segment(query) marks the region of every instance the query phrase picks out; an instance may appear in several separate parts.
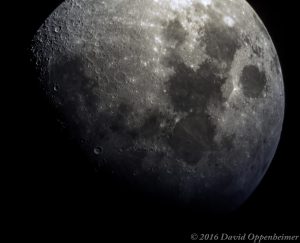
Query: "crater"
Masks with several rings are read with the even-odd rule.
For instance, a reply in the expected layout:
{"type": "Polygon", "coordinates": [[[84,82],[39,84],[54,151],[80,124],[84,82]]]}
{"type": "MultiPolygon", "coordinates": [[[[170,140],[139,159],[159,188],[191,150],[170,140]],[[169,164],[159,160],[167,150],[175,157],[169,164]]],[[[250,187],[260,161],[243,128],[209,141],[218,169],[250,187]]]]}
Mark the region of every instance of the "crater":
{"type": "Polygon", "coordinates": [[[178,19],[179,18],[175,18],[175,19],[169,22],[168,22],[163,34],[167,41],[175,41],[176,43],[176,45],[180,45],[185,41],[186,37],[188,34],[183,27],[181,23],[178,19]]]}
{"type": "Polygon", "coordinates": [[[249,65],[244,67],[240,80],[241,85],[243,94],[247,97],[250,98],[256,98],[260,97],[266,85],[267,81],[265,73],[260,71],[255,65],[249,65]]]}

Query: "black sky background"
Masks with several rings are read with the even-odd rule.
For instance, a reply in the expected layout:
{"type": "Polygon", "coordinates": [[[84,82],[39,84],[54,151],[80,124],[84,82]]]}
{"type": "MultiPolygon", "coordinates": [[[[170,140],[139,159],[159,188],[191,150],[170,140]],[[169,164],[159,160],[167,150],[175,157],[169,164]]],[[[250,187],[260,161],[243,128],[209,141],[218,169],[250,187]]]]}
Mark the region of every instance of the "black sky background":
{"type": "Polygon", "coordinates": [[[112,182],[104,175],[99,179],[75,145],[68,141],[67,136],[60,128],[55,119],[55,113],[41,94],[38,84],[29,61],[28,49],[33,35],[46,18],[62,1],[53,0],[49,1],[15,1],[2,9],[2,13],[5,18],[3,24],[7,28],[4,38],[8,43],[2,47],[5,57],[3,82],[9,84],[9,89],[2,91],[8,113],[4,120],[8,121],[9,125],[2,128],[10,135],[6,141],[8,156],[3,160],[11,169],[4,184],[8,192],[9,206],[6,211],[10,214],[8,225],[12,225],[13,235],[48,238],[63,234],[67,237],[75,237],[78,233],[88,230],[85,236],[94,235],[101,239],[138,239],[142,242],[148,239],[159,240],[189,240],[190,233],[229,232],[242,233],[246,232],[269,233],[299,233],[299,179],[298,124],[299,102],[298,98],[299,76],[299,44],[296,0],[284,5],[282,1],[262,0],[249,0],[249,2],[260,16],[267,28],[277,49],[283,70],[286,95],[286,114],[282,137],[275,157],[264,179],[250,198],[237,212],[229,215],[204,217],[194,209],[180,209],[137,196],[112,182]]]}

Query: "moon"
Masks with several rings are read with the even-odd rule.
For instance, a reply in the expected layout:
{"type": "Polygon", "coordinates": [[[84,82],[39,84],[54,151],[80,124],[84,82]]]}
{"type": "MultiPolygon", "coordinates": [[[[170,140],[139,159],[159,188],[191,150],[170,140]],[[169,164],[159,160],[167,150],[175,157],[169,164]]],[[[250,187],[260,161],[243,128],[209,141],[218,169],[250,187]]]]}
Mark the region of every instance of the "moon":
{"type": "Polygon", "coordinates": [[[186,205],[196,205],[199,209],[214,212],[235,210],[247,200],[264,176],[275,154],[280,138],[284,116],[285,99],[282,73],[278,56],[270,35],[256,13],[245,0],[226,1],[220,0],[66,0],[52,13],[34,36],[31,50],[44,94],[59,113],[64,126],[86,154],[94,166],[100,170],[110,171],[112,177],[117,178],[124,183],[143,190],[146,194],[157,196],[186,205]]]}

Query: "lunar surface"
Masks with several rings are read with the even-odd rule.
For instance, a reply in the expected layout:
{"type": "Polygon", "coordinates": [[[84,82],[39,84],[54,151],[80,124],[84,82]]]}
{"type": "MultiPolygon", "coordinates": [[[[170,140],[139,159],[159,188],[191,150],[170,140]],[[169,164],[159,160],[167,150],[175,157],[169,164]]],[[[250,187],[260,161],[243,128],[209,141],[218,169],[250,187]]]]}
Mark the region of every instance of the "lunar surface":
{"type": "Polygon", "coordinates": [[[140,188],[150,195],[157,195],[185,204],[196,204],[199,208],[223,211],[234,210],[248,198],[260,182],[274,156],[280,137],[284,114],[284,89],[280,63],[273,43],[264,25],[249,4],[243,0],[67,0],[58,7],[38,30],[33,40],[32,51],[43,91],[58,112],[64,125],[88,156],[95,167],[106,170],[121,181],[140,188]]]}

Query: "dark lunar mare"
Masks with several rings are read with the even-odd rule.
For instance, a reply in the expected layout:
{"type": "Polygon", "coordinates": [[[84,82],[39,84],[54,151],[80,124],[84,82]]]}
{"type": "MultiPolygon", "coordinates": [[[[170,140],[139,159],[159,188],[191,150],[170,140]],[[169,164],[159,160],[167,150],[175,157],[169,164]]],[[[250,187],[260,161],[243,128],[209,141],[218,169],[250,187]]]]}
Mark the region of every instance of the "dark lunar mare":
{"type": "MultiPolygon", "coordinates": [[[[176,49],[169,49],[167,57],[163,60],[163,64],[173,69],[174,73],[166,83],[168,88],[172,104],[176,112],[187,112],[189,115],[177,123],[171,136],[168,141],[178,159],[182,160],[191,165],[196,164],[199,162],[204,152],[221,149],[219,144],[214,141],[214,137],[216,134],[216,128],[208,112],[208,105],[212,102],[221,108],[225,101],[221,89],[225,83],[235,54],[240,47],[238,35],[235,29],[226,28],[225,31],[220,28],[220,19],[216,23],[208,23],[205,29],[206,50],[209,55],[219,61],[224,61],[227,67],[223,68],[218,64],[211,61],[206,61],[195,71],[183,62],[176,52],[176,49]]],[[[166,40],[171,41],[176,43],[176,48],[179,48],[184,42],[187,35],[179,20],[176,18],[167,24],[163,33],[166,40]]],[[[221,144],[228,148],[233,147],[230,141],[226,136],[221,144]]]]}
{"type": "MultiPolygon", "coordinates": [[[[228,15],[225,9],[221,12],[216,10],[224,5],[219,1],[215,1],[215,6],[204,6],[199,3],[193,3],[189,14],[166,5],[164,10],[174,16],[171,20],[162,16],[156,19],[154,9],[143,12],[140,1],[129,1],[127,5],[134,4],[133,12],[126,12],[125,1],[103,1],[98,7],[98,1],[89,0],[96,6],[91,10],[88,1],[73,0],[71,10],[68,2],[58,10],[39,31],[36,40],[35,54],[42,71],[42,82],[49,99],[59,111],[63,126],[69,130],[73,139],[77,140],[102,177],[104,171],[120,185],[134,188],[150,196],[164,198],[169,203],[174,202],[192,204],[204,211],[220,211],[235,208],[247,198],[264,174],[274,153],[274,145],[278,136],[279,120],[282,110],[272,111],[272,104],[280,105],[282,100],[274,98],[280,91],[280,84],[276,83],[273,87],[271,82],[280,82],[280,66],[278,58],[272,46],[268,49],[264,44],[264,35],[271,42],[263,25],[255,14],[243,35],[240,33],[243,22],[238,12],[234,27],[224,21],[224,14],[228,15]],[[193,18],[207,13],[208,18],[195,27],[189,25],[193,18]],[[249,63],[238,55],[249,52],[249,63]],[[265,139],[268,135],[261,134],[261,130],[272,133],[273,138],[265,139]],[[195,54],[185,55],[195,47],[195,54]],[[141,17],[135,11],[145,14],[141,22],[141,17]],[[189,24],[181,20],[186,17],[189,24]],[[249,35],[249,31],[254,34],[254,38],[249,35]],[[160,53],[159,48],[167,48],[160,53]],[[234,87],[239,89],[232,94],[234,87]],[[232,83],[233,77],[238,84],[232,83]],[[265,53],[269,50],[275,53],[265,53]],[[198,39],[192,40],[195,35],[198,39]]],[[[227,3],[236,11],[237,3],[227,3]]]]}
{"type": "Polygon", "coordinates": [[[174,67],[175,73],[168,82],[169,86],[169,92],[175,111],[188,112],[189,115],[177,123],[170,139],[169,143],[178,157],[189,164],[195,164],[200,160],[203,153],[204,152],[216,150],[218,146],[213,140],[216,131],[210,117],[207,112],[207,108],[210,101],[213,100],[219,104],[223,103],[221,88],[225,81],[223,78],[217,77],[218,70],[212,63],[204,63],[196,72],[182,63],[180,63],[174,67]]]}

